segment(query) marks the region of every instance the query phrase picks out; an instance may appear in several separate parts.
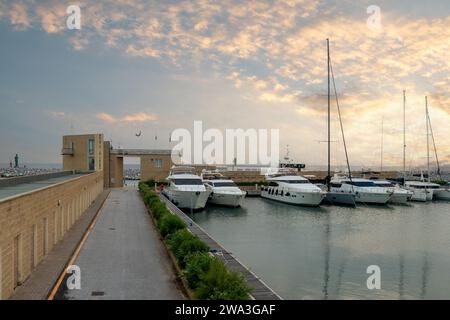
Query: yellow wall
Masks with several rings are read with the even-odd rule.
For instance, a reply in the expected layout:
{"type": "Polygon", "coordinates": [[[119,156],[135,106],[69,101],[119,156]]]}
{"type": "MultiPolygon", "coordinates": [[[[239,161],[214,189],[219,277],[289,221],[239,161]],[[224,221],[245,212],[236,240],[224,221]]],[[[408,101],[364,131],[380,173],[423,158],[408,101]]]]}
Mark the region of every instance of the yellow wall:
{"type": "Polygon", "coordinates": [[[14,278],[15,270],[19,271],[17,282],[21,283],[29,277],[32,271],[53,248],[55,244],[62,240],[65,234],[81,216],[88,207],[103,190],[103,172],[95,172],[38,190],[11,198],[0,200],[0,298],[6,299],[12,295],[16,286],[14,278]],[[17,268],[13,267],[18,260],[17,268]]]}
{"type": "Polygon", "coordinates": [[[110,173],[111,177],[110,186],[112,188],[119,188],[123,187],[123,158],[124,157],[111,154],[110,157],[110,173]]]}
{"type": "Polygon", "coordinates": [[[145,155],[140,157],[141,181],[145,181],[152,180],[159,181],[157,182],[165,181],[173,164],[172,160],[170,155],[145,155]],[[162,161],[162,167],[157,167],[158,160],[162,161]]]}
{"type": "Polygon", "coordinates": [[[95,145],[93,157],[95,160],[95,171],[102,171],[103,169],[104,160],[103,156],[104,152],[103,134],[88,134],[84,135],[68,135],[63,137],[63,149],[71,149],[73,145],[73,155],[63,155],[63,169],[66,170],[89,171],[88,157],[89,159],[88,150],[88,141],[93,138],[95,145]]]}

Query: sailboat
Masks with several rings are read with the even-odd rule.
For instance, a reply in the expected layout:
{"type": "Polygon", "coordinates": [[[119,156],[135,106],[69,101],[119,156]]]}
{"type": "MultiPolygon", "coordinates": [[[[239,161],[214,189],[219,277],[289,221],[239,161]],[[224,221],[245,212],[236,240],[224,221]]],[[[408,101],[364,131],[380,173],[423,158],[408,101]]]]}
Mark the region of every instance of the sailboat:
{"type": "MultiPolygon", "coordinates": [[[[433,191],[433,195],[434,199],[439,200],[450,200],[450,189],[447,182],[447,186],[443,186],[443,187],[439,186],[438,188],[434,187],[433,191]]],[[[427,119],[433,144],[436,161],[437,169],[437,173],[439,177],[440,178],[441,178],[441,174],[440,165],[438,157],[436,145],[434,137],[434,135],[429,114],[428,105],[427,106],[427,119]]],[[[429,178],[430,180],[430,175],[429,178]]]]}
{"type": "MultiPolygon", "coordinates": [[[[402,188],[398,185],[391,182],[392,181],[375,179],[373,181],[376,186],[383,187],[389,189],[393,193],[389,200],[389,203],[398,204],[405,204],[412,198],[413,192],[402,188]]],[[[384,147],[384,117],[382,117],[381,128],[381,150],[380,154],[381,154],[380,172],[383,172],[383,167],[384,153],[383,155],[384,147]]]]}
{"type": "MultiPolygon", "coordinates": [[[[426,120],[427,152],[427,180],[426,182],[422,175],[422,181],[405,181],[405,187],[409,190],[413,191],[414,193],[411,200],[416,201],[420,201],[424,202],[433,200],[434,192],[440,188],[440,185],[431,182],[430,167],[430,149],[429,145],[430,131],[430,122],[428,108],[428,99],[429,98],[425,97],[426,120]]],[[[434,142],[434,136],[433,139],[434,142]]]]}
{"type": "Polygon", "coordinates": [[[339,103],[337,93],[335,81],[331,63],[329,39],[327,39],[327,52],[328,74],[328,114],[327,119],[328,137],[327,141],[328,145],[328,166],[326,182],[327,186],[327,192],[324,201],[333,204],[347,205],[352,206],[356,206],[356,202],[355,199],[356,195],[353,189],[344,191],[345,190],[336,190],[331,188],[332,183],[331,172],[331,75],[332,75],[334,91],[339,118],[340,122],[341,132],[343,140],[344,146],[349,178],[352,182],[351,172],[348,157],[344,132],[342,122],[339,103]]]}

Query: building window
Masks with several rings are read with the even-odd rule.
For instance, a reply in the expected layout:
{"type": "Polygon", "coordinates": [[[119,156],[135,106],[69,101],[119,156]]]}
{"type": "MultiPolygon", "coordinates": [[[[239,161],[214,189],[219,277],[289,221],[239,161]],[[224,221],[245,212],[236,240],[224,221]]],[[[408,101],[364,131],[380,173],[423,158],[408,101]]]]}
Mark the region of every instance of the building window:
{"type": "Polygon", "coordinates": [[[89,139],[88,142],[88,154],[90,155],[94,155],[95,142],[94,139],[89,139]]]}
{"type": "Polygon", "coordinates": [[[161,159],[155,159],[154,162],[154,167],[157,168],[162,168],[163,166],[163,160],[161,159]]]}

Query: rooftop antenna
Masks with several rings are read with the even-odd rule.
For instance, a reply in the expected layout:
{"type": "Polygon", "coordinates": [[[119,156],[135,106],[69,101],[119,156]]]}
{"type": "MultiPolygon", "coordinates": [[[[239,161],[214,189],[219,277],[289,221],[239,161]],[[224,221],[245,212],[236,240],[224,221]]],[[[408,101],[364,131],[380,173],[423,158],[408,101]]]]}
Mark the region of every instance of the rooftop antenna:
{"type": "Polygon", "coordinates": [[[291,162],[290,159],[290,154],[289,145],[290,144],[286,145],[286,154],[284,158],[284,160],[287,162],[285,163],[289,163],[291,162]]]}

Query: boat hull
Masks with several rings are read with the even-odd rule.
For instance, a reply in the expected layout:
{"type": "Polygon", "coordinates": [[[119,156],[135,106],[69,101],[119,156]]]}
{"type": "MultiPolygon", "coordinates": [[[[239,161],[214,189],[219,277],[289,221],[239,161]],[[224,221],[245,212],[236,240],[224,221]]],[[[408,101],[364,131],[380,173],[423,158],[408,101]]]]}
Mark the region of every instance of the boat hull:
{"type": "Polygon", "coordinates": [[[351,206],[356,206],[355,195],[350,193],[335,192],[331,191],[327,193],[325,199],[324,197],[324,202],[326,202],[334,205],[335,204],[351,206]]]}
{"type": "Polygon", "coordinates": [[[217,205],[233,207],[237,207],[241,206],[243,201],[245,197],[245,193],[239,194],[238,194],[216,193],[212,193],[208,201],[209,203],[217,205]]]}
{"type": "Polygon", "coordinates": [[[441,189],[439,190],[434,190],[434,198],[437,200],[445,200],[450,201],[450,189],[441,189]]]}
{"type": "Polygon", "coordinates": [[[319,206],[325,197],[325,193],[321,192],[291,192],[289,196],[283,195],[270,194],[266,191],[261,191],[261,197],[272,200],[290,204],[304,206],[319,206]]]}
{"type": "Polygon", "coordinates": [[[405,204],[411,199],[411,195],[407,193],[394,193],[389,200],[389,203],[398,204],[405,204]]]}
{"type": "Polygon", "coordinates": [[[175,190],[164,190],[163,192],[171,202],[181,209],[197,210],[201,210],[205,208],[208,198],[211,192],[210,190],[202,191],[197,191],[175,190]]]}
{"type": "Polygon", "coordinates": [[[433,200],[434,190],[430,189],[427,189],[426,192],[427,201],[431,201],[433,200]]]}
{"type": "Polygon", "coordinates": [[[355,194],[355,200],[357,203],[374,204],[378,204],[382,205],[387,204],[387,203],[390,199],[392,195],[393,194],[387,193],[381,193],[365,192],[357,191],[355,194]]]}
{"type": "Polygon", "coordinates": [[[427,200],[427,194],[425,190],[415,189],[417,190],[412,190],[413,192],[413,194],[411,198],[411,201],[422,202],[426,202],[427,200]]]}

